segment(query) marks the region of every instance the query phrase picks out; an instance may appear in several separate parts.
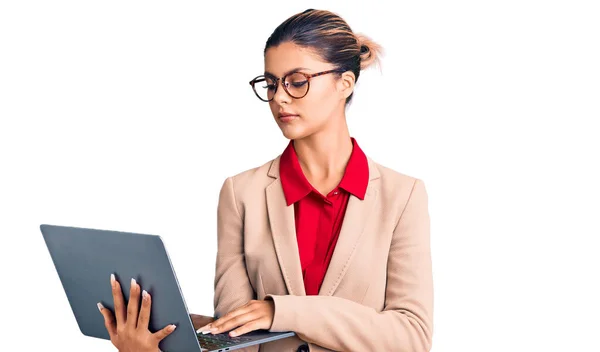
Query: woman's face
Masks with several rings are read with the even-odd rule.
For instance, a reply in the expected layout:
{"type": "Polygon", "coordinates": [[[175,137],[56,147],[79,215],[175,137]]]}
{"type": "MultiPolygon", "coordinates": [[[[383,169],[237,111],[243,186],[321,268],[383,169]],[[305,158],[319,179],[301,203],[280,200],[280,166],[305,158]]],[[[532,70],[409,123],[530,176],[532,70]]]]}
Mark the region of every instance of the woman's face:
{"type": "MultiPolygon", "coordinates": [[[[272,101],[269,102],[270,108],[277,124],[287,139],[301,139],[339,123],[335,119],[344,119],[345,98],[352,92],[354,80],[354,74],[350,72],[344,73],[341,80],[336,73],[327,74],[310,78],[310,87],[306,96],[299,99],[292,98],[283,88],[282,84],[278,81],[278,86],[272,101]],[[297,115],[290,117],[282,117],[281,113],[297,115]]],[[[269,74],[279,79],[292,70],[310,74],[330,70],[336,68],[331,64],[323,61],[316,55],[309,50],[286,41],[278,46],[267,49],[265,56],[265,75],[269,74]]]]}

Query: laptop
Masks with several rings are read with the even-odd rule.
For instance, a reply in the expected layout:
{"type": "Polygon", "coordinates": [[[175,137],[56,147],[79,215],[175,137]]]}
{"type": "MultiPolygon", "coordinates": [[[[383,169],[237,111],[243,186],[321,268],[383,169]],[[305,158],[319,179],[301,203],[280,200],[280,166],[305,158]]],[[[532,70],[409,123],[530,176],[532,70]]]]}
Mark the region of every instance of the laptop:
{"type": "Polygon", "coordinates": [[[232,351],[254,345],[294,336],[295,332],[270,332],[266,330],[258,330],[236,337],[231,337],[225,332],[217,335],[197,333],[194,328],[173,268],[161,237],[157,235],[144,234],[42,224],[40,229],[80,330],[84,335],[109,340],[109,334],[105,327],[103,317],[98,311],[97,303],[101,302],[104,306],[114,312],[114,308],[109,276],[114,273],[121,285],[125,301],[128,302],[131,278],[135,279],[140,286],[152,295],[152,302],[149,326],[151,332],[157,331],[170,324],[175,324],[177,329],[160,342],[159,348],[165,352],[187,352],[191,351],[214,352],[232,351]]]}

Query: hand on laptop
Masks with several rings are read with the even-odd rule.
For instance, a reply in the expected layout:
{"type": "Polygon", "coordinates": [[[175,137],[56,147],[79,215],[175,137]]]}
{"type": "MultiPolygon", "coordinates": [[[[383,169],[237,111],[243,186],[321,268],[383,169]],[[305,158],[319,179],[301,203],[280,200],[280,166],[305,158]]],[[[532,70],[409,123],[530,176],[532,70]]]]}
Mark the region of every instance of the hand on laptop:
{"type": "Polygon", "coordinates": [[[194,314],[190,314],[190,318],[191,318],[194,329],[198,330],[199,329],[214,321],[214,318],[212,317],[201,315],[194,314]]]}
{"type": "Polygon", "coordinates": [[[199,329],[205,333],[217,334],[236,329],[230,332],[230,336],[239,336],[255,330],[263,329],[268,330],[271,328],[274,317],[274,302],[271,300],[251,300],[246,304],[228,313],[211,323],[199,329]]]}
{"type": "Polygon", "coordinates": [[[125,305],[120,283],[111,274],[111,283],[116,319],[111,311],[98,302],[98,307],[104,318],[106,327],[109,333],[111,342],[121,352],[155,352],[159,351],[159,342],[172,333],[175,329],[175,325],[170,325],[155,333],[151,333],[148,328],[151,305],[151,296],[144,290],[142,296],[142,304],[138,314],[141,287],[132,279],[129,302],[125,305]]]}

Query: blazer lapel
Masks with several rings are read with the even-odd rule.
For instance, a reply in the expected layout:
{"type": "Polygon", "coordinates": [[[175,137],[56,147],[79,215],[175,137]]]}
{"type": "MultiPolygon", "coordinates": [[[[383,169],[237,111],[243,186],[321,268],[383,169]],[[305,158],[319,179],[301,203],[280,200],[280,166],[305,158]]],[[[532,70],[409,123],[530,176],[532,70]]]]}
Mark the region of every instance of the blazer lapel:
{"type": "MultiPolygon", "coordinates": [[[[268,175],[276,179],[266,187],[266,197],[269,222],[277,256],[287,289],[290,295],[302,296],[306,295],[296,235],[294,205],[287,206],[279,175],[279,163],[280,155],[271,164],[268,175]]],[[[344,276],[366,225],[369,220],[377,202],[378,192],[376,185],[376,181],[381,175],[371,159],[367,157],[369,164],[369,184],[363,201],[352,195],[350,196],[337,243],[318,295],[332,295],[344,276]]]]}
{"type": "Polygon", "coordinates": [[[302,296],[306,295],[305,291],[302,271],[296,234],[295,223],[294,205],[287,206],[281,183],[279,176],[279,157],[277,157],[271,165],[269,172],[269,176],[276,178],[271,184],[266,187],[266,198],[269,222],[271,227],[271,231],[277,256],[286,286],[290,295],[302,296]]]}
{"type": "Polygon", "coordinates": [[[343,278],[349,266],[366,224],[370,220],[372,212],[375,207],[378,191],[374,181],[381,176],[370,158],[368,157],[370,181],[363,201],[353,195],[349,198],[338,240],[325,276],[323,282],[319,291],[319,295],[326,295],[331,296],[343,278]]]}

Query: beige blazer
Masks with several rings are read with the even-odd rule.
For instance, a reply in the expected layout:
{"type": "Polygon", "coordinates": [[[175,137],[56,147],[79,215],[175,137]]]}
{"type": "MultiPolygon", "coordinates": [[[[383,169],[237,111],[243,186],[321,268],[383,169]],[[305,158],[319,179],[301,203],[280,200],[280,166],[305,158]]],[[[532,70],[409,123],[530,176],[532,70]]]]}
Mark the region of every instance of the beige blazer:
{"type": "Polygon", "coordinates": [[[294,331],[298,336],[244,349],[244,351],[288,352],[303,351],[298,347],[305,345],[304,350],[317,351],[429,351],[432,343],[433,323],[433,286],[430,247],[430,224],[427,193],[423,181],[397,172],[368,159],[370,179],[364,201],[350,196],[338,241],[318,296],[306,296],[304,287],[295,229],[294,205],[287,206],[279,176],[279,156],[263,165],[227,178],[220,191],[218,207],[218,251],[216,261],[215,292],[214,300],[215,314],[219,317],[253,299],[261,300],[268,296],[275,301],[275,313],[271,331],[294,331]]]}

